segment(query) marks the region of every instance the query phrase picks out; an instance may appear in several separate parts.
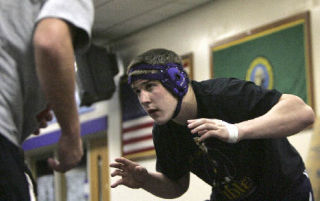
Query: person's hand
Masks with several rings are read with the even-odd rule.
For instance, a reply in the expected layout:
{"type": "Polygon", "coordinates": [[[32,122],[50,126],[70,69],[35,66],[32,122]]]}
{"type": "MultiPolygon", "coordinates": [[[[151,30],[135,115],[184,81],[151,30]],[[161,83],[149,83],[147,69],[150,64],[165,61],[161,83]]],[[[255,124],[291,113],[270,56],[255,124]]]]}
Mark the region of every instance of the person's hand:
{"type": "Polygon", "coordinates": [[[64,135],[62,134],[59,140],[58,145],[58,160],[51,158],[48,159],[49,166],[54,170],[63,173],[71,169],[77,165],[80,161],[83,155],[83,151],[82,142],[80,135],[64,135]]]}
{"type": "Polygon", "coordinates": [[[238,136],[238,129],[234,124],[230,124],[221,120],[215,119],[211,119],[202,118],[198,119],[187,120],[188,126],[188,128],[191,129],[191,133],[193,134],[197,134],[200,136],[199,140],[202,141],[213,137],[229,143],[235,143],[239,141],[238,136]]]}
{"type": "Polygon", "coordinates": [[[40,134],[40,129],[48,127],[47,126],[47,122],[51,121],[53,117],[52,113],[51,112],[51,108],[49,104],[45,109],[38,114],[37,114],[36,118],[39,124],[37,129],[33,132],[33,134],[38,135],[40,134]]]}
{"type": "Polygon", "coordinates": [[[120,176],[122,177],[110,186],[114,188],[118,186],[119,185],[124,185],[131,188],[140,188],[142,187],[146,177],[147,177],[148,173],[147,169],[139,165],[139,164],[125,158],[121,157],[122,158],[116,158],[114,163],[110,163],[110,167],[117,168],[111,174],[112,177],[116,176],[120,176]]]}

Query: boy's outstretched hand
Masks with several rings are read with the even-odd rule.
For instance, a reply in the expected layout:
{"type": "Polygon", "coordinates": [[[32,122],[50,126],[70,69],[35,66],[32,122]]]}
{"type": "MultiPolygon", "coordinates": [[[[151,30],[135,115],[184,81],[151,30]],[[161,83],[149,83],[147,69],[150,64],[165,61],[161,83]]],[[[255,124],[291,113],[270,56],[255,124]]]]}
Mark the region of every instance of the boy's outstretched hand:
{"type": "Polygon", "coordinates": [[[148,176],[148,172],[146,168],[139,165],[139,164],[127,159],[123,157],[119,158],[116,158],[114,163],[110,163],[110,167],[115,168],[117,168],[111,174],[112,177],[116,176],[120,176],[122,177],[110,186],[114,188],[118,186],[119,185],[124,185],[131,188],[138,189],[136,188],[140,188],[143,186],[147,176],[148,176]]]}

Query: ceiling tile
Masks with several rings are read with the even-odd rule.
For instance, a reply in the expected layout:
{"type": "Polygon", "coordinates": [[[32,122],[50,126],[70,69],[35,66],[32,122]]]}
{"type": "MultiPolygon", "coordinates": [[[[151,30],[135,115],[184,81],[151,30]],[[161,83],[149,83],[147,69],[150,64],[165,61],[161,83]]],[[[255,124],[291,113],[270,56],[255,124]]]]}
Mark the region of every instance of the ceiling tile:
{"type": "Polygon", "coordinates": [[[93,30],[93,34],[96,39],[94,40],[100,43],[106,44],[135,32],[164,20],[208,2],[213,0],[94,0],[95,10],[95,20],[93,30]]]}

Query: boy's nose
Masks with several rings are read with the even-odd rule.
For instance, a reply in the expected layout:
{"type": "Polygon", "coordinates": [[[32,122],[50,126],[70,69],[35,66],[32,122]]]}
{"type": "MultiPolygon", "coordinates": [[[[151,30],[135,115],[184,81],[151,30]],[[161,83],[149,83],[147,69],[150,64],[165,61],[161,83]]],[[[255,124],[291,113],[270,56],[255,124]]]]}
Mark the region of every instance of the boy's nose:
{"type": "Polygon", "coordinates": [[[147,91],[143,90],[141,90],[140,95],[140,97],[139,98],[141,103],[146,103],[150,102],[150,100],[149,93],[147,91]]]}

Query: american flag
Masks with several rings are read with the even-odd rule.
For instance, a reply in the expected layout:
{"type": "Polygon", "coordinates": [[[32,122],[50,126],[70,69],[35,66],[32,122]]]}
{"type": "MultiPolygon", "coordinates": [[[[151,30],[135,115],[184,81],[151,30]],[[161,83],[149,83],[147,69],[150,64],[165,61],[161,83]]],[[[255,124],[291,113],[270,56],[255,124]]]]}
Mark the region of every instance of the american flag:
{"type": "Polygon", "coordinates": [[[147,115],[147,114],[143,109],[140,104],[137,97],[134,93],[130,86],[127,82],[127,76],[122,76],[120,83],[120,95],[122,114],[122,155],[130,159],[143,157],[150,156],[154,155],[154,148],[152,136],[153,119],[147,115]]]}

